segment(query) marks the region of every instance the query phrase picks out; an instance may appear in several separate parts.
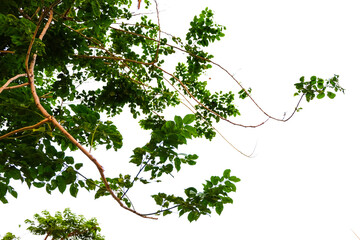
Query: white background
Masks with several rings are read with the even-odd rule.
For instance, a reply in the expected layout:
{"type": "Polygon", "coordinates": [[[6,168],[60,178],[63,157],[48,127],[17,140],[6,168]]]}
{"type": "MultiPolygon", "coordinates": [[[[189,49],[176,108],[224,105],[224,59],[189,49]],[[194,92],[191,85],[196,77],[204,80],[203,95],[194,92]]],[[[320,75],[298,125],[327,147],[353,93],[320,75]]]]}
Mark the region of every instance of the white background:
{"type": "MultiPolygon", "coordinates": [[[[123,210],[112,199],[92,200],[94,196],[81,192],[76,200],[67,194],[54,193],[50,196],[43,190],[32,189],[28,191],[24,185],[18,189],[19,195],[17,200],[9,197],[10,204],[0,205],[0,235],[10,231],[25,239],[39,239],[18,229],[18,224],[45,209],[53,213],[69,206],[74,213],[97,218],[107,239],[131,238],[136,239],[222,239],[229,238],[247,240],[274,239],[279,240],[299,239],[314,240],[357,239],[351,230],[360,234],[360,203],[359,108],[360,20],[358,1],[345,0],[337,1],[313,0],[291,1],[287,0],[191,1],[159,0],[161,26],[164,31],[180,35],[185,33],[193,16],[206,7],[214,10],[216,22],[227,27],[226,36],[222,41],[213,45],[210,50],[215,56],[214,61],[226,67],[244,86],[253,88],[253,96],[266,111],[280,118],[284,112],[291,113],[295,106],[297,99],[292,96],[295,91],[293,84],[303,75],[308,78],[313,75],[324,78],[329,78],[336,74],[340,75],[340,83],[347,90],[345,95],[340,94],[333,100],[315,100],[310,104],[302,103],[303,110],[287,123],[269,121],[266,125],[256,129],[246,129],[227,124],[215,125],[235,146],[250,154],[255,147],[255,158],[245,158],[228,145],[223,139],[217,138],[211,142],[195,140],[184,151],[198,154],[200,158],[196,167],[188,167],[164,184],[155,185],[153,189],[141,188],[129,193],[139,212],[155,212],[149,194],[158,192],[179,193],[188,186],[201,187],[201,183],[212,175],[220,175],[224,169],[231,168],[233,174],[241,178],[237,193],[232,195],[235,204],[226,206],[220,217],[215,214],[211,217],[203,216],[197,222],[189,224],[185,217],[169,216],[155,221],[141,218],[123,210]]],[[[135,128],[136,124],[122,118],[115,120],[124,136],[124,149],[117,153],[104,152],[100,149],[93,153],[105,168],[108,175],[118,172],[136,174],[136,168],[126,164],[133,148],[147,142],[147,136],[135,128]]],[[[210,78],[209,84],[218,89],[230,89],[236,92],[240,89],[218,69],[213,68],[203,79],[210,78]]],[[[260,122],[266,119],[246,100],[240,107],[242,116],[234,120],[246,123],[260,122]]],[[[79,154],[76,159],[88,163],[86,158],[79,154]]],[[[96,172],[90,164],[85,170],[96,172]]]]}

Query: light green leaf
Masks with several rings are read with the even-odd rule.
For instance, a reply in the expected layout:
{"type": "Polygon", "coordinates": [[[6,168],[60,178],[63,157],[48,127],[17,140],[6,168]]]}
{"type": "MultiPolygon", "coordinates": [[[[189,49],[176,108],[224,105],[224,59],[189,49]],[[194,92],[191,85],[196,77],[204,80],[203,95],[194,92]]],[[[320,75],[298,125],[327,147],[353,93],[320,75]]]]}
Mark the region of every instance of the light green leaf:
{"type": "Polygon", "coordinates": [[[336,94],[331,92],[327,92],[327,96],[331,99],[334,99],[336,96],[336,94]]]}
{"type": "Polygon", "coordinates": [[[185,124],[189,124],[193,122],[195,119],[195,115],[193,114],[187,114],[183,119],[183,123],[185,124]]]}

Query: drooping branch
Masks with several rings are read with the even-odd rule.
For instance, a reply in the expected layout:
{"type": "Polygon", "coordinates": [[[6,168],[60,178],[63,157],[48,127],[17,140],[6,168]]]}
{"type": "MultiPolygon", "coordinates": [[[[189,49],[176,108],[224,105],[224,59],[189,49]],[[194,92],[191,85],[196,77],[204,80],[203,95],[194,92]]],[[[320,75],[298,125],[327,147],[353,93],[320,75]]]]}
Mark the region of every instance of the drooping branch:
{"type": "Polygon", "coordinates": [[[264,124],[269,120],[267,119],[259,124],[253,125],[246,125],[234,122],[222,116],[202,103],[190,92],[185,84],[178,78],[171,73],[160,67],[156,65],[152,62],[151,63],[141,62],[136,60],[130,59],[125,59],[121,57],[101,56],[95,56],[79,55],[75,55],[73,56],[82,58],[103,59],[109,59],[119,61],[130,62],[143,65],[151,65],[177,80],[193,100],[197,102],[197,103],[208,111],[217,116],[221,119],[234,125],[239,126],[246,128],[255,128],[260,126],[264,124]]]}
{"type": "MultiPolygon", "coordinates": [[[[225,68],[221,65],[211,60],[197,55],[179,47],[169,44],[164,44],[166,45],[173,48],[177,50],[188,54],[192,56],[208,62],[218,67],[222,70],[233,79],[236,83],[246,94],[259,110],[266,116],[270,119],[274,119],[273,120],[285,122],[291,119],[297,110],[302,100],[301,96],[294,110],[290,116],[288,118],[284,119],[277,118],[272,116],[262,109],[260,106],[253,98],[250,94],[234,76],[225,68]]],[[[129,34],[145,38],[146,39],[158,42],[159,40],[140,34],[139,34],[121,29],[111,27],[112,29],[123,32],[129,34]]],[[[259,126],[262,125],[261,123],[259,126]]]]}

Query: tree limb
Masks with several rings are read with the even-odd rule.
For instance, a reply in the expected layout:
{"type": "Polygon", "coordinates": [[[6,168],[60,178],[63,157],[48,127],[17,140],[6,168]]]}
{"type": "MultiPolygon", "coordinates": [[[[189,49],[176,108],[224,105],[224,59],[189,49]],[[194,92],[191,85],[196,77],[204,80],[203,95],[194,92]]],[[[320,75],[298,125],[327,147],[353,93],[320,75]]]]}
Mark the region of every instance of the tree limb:
{"type": "Polygon", "coordinates": [[[8,87],[10,88],[6,87],[13,81],[20,77],[24,77],[27,75],[25,74],[19,74],[15,76],[7,81],[0,89],[0,94],[4,89],[15,88],[13,87],[8,87]]]}
{"type": "Polygon", "coordinates": [[[1,136],[0,135],[0,140],[4,139],[19,132],[20,132],[33,129],[38,127],[47,122],[51,121],[50,118],[45,118],[47,119],[44,119],[36,124],[35,124],[31,126],[24,127],[10,132],[1,136]]]}

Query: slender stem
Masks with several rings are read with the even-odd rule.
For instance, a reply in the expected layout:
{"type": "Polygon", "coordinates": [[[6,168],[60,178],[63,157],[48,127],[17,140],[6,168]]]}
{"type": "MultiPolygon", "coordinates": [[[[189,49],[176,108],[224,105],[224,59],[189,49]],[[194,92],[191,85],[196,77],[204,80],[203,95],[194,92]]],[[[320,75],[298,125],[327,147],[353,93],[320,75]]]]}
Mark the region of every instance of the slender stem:
{"type": "MultiPolygon", "coordinates": [[[[261,108],[257,103],[251,96],[249,93],[241,84],[229,71],[219,64],[209,59],[199,56],[181,48],[170,44],[164,44],[166,45],[195,57],[200,59],[211,63],[223,70],[224,72],[232,78],[247,95],[259,110],[270,119],[274,119],[273,120],[285,122],[289,120],[295,113],[297,109],[297,108],[302,100],[302,96],[298,101],[297,106],[289,118],[285,119],[276,118],[270,115],[261,108]]],[[[118,28],[110,27],[115,30],[116,30],[133,35],[138,36],[154,41],[158,41],[158,40],[148,37],[144,35],[135,33],[121,29],[116,29],[118,28]]],[[[259,126],[260,126],[266,122],[267,120],[261,124],[256,125],[255,127],[259,126]]],[[[248,127],[253,127],[255,126],[245,126],[248,127]]]]}
{"type": "MultiPolygon", "coordinates": [[[[131,185],[133,185],[133,183],[134,183],[136,179],[142,171],[146,166],[151,159],[149,158],[140,169],[135,177],[132,182],[131,185]]],[[[127,188],[125,192],[123,194],[120,199],[121,199],[126,195],[130,188],[127,188]]]]}
{"type": "Polygon", "coordinates": [[[160,210],[156,212],[145,214],[142,215],[146,216],[158,214],[165,211],[173,209],[179,206],[180,204],[173,206],[169,208],[160,210]]]}

